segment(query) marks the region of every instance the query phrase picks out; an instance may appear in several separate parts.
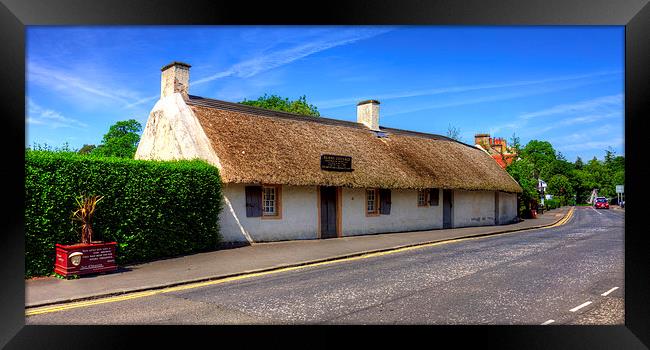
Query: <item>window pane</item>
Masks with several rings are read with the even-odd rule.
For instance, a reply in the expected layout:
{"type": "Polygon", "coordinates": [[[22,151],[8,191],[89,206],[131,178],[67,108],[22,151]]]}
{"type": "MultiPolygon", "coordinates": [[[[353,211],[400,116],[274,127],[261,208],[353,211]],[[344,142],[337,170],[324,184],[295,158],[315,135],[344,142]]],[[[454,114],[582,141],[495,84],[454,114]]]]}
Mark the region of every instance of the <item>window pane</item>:
{"type": "Polygon", "coordinates": [[[367,190],[367,211],[370,212],[375,212],[375,190],[367,190]]]}
{"type": "Polygon", "coordinates": [[[421,206],[425,206],[426,204],[426,192],[423,190],[419,190],[418,193],[418,205],[421,206]]]}
{"type": "Polygon", "coordinates": [[[274,216],[276,213],[276,196],[274,187],[265,187],[263,193],[263,211],[264,215],[270,216],[274,216]]]}

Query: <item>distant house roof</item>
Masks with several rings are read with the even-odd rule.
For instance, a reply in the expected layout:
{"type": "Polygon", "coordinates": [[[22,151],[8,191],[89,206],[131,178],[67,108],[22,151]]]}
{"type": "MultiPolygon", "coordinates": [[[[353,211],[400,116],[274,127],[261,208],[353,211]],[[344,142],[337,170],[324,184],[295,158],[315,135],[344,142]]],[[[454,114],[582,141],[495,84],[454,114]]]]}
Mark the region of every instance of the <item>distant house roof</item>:
{"type": "Polygon", "coordinates": [[[188,95],[186,101],[199,121],[219,159],[222,179],[225,183],[260,183],[298,185],[322,185],[373,188],[435,188],[477,190],[498,190],[508,192],[521,192],[521,187],[486,153],[474,147],[443,136],[384,127],[380,127],[383,137],[359,123],[319,117],[304,116],[267,110],[250,106],[188,95]],[[320,157],[324,154],[351,156],[353,172],[333,172],[320,169],[320,157]]]}
{"type": "Polygon", "coordinates": [[[509,165],[510,165],[516,156],[516,154],[502,154],[504,155],[498,154],[494,154],[490,156],[504,169],[509,165]]]}

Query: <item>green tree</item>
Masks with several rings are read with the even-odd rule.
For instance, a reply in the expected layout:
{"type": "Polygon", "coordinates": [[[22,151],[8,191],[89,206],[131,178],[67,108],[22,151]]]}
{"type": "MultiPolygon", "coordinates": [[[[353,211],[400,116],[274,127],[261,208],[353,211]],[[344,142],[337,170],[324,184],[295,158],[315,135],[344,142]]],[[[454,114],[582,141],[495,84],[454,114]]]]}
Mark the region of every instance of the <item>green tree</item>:
{"type": "MultiPolygon", "coordinates": [[[[531,184],[536,185],[536,179],[540,178],[548,184],[547,193],[552,194],[564,205],[572,203],[574,197],[578,203],[585,203],[589,199],[593,189],[598,189],[598,195],[611,198],[616,196],[615,185],[624,185],[625,175],[625,157],[617,156],[614,150],[610,147],[605,151],[604,161],[599,161],[596,157],[585,163],[579,156],[574,163],[567,161],[562,152],[556,152],[548,141],[532,140],[518,152],[519,158],[512,165],[506,169],[520,184],[522,188],[531,184]],[[521,163],[522,160],[528,163],[521,163]]],[[[523,200],[536,199],[531,190],[529,194],[521,195],[523,200]]],[[[512,144],[517,142],[515,134],[513,135],[512,144]]]]}
{"type": "Polygon", "coordinates": [[[572,172],[575,168],[574,164],[565,160],[561,155],[556,159],[552,160],[546,164],[542,165],[541,170],[540,177],[543,179],[549,179],[556,175],[563,175],[570,178],[572,172]]]}
{"type": "Polygon", "coordinates": [[[532,163],[526,159],[521,158],[514,161],[506,167],[506,171],[512,176],[515,181],[517,181],[522,188],[523,192],[520,196],[521,202],[521,206],[519,209],[520,213],[524,210],[528,211],[530,209],[531,201],[537,200],[539,195],[537,191],[537,179],[534,175],[534,169],[532,163]]]}
{"type": "Polygon", "coordinates": [[[76,152],[79,154],[90,154],[96,147],[95,145],[85,144],[76,152]]]}
{"type": "Polygon", "coordinates": [[[529,160],[532,164],[535,178],[539,178],[544,170],[548,166],[556,159],[556,153],[551,144],[547,141],[531,140],[521,151],[520,156],[529,160]]]}
{"type": "Polygon", "coordinates": [[[126,158],[133,158],[137,149],[140,138],[139,134],[142,130],[142,125],[134,119],[123,121],[119,121],[111,126],[110,126],[109,130],[104,136],[101,144],[92,150],[91,154],[102,156],[110,156],[126,158]]]}
{"type": "Polygon", "coordinates": [[[589,172],[583,169],[575,169],[572,173],[571,179],[573,183],[573,187],[576,195],[576,201],[579,203],[586,203],[589,198],[591,194],[592,189],[597,188],[595,181],[589,172]]]}
{"type": "Polygon", "coordinates": [[[566,205],[568,199],[573,197],[573,187],[568,177],[564,175],[558,174],[551,177],[547,182],[547,192],[555,196],[553,197],[559,200],[562,205],[566,205]]]}
{"type": "Polygon", "coordinates": [[[574,164],[575,169],[581,170],[584,166],[584,164],[581,158],[581,157],[578,156],[574,164]]]}
{"type": "Polygon", "coordinates": [[[247,105],[266,109],[316,117],[320,116],[317,107],[307,102],[305,94],[297,99],[292,101],[287,98],[283,98],[277,95],[270,95],[265,94],[264,96],[260,97],[256,100],[247,100],[245,99],[238,103],[247,105]]]}
{"type": "Polygon", "coordinates": [[[515,154],[519,154],[521,147],[520,138],[516,136],[516,135],[514,132],[510,140],[510,147],[513,153],[514,152],[515,154]]]}

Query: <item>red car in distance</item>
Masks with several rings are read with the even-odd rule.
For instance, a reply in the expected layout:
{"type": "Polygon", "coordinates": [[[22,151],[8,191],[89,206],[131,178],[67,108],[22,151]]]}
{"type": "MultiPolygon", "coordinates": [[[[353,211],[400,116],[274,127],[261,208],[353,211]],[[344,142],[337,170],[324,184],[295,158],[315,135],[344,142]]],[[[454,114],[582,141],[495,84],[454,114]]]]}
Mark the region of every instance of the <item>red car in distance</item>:
{"type": "Polygon", "coordinates": [[[595,200],[594,204],[594,208],[599,209],[609,209],[609,204],[607,198],[603,197],[597,197],[595,200]]]}

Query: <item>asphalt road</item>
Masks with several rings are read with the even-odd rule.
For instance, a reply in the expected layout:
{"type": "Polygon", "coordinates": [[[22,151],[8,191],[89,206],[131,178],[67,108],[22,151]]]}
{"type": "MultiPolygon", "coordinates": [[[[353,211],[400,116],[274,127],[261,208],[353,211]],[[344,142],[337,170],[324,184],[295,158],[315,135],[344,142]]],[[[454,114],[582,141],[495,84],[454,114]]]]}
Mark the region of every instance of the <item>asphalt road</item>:
{"type": "Polygon", "coordinates": [[[573,218],[565,225],[553,228],[478,238],[368,258],[300,269],[185,290],[37,315],[27,317],[26,324],[495,324],[499,325],[520,324],[532,325],[549,324],[624,324],[624,210],[596,210],[589,207],[576,207],[573,218]]]}

